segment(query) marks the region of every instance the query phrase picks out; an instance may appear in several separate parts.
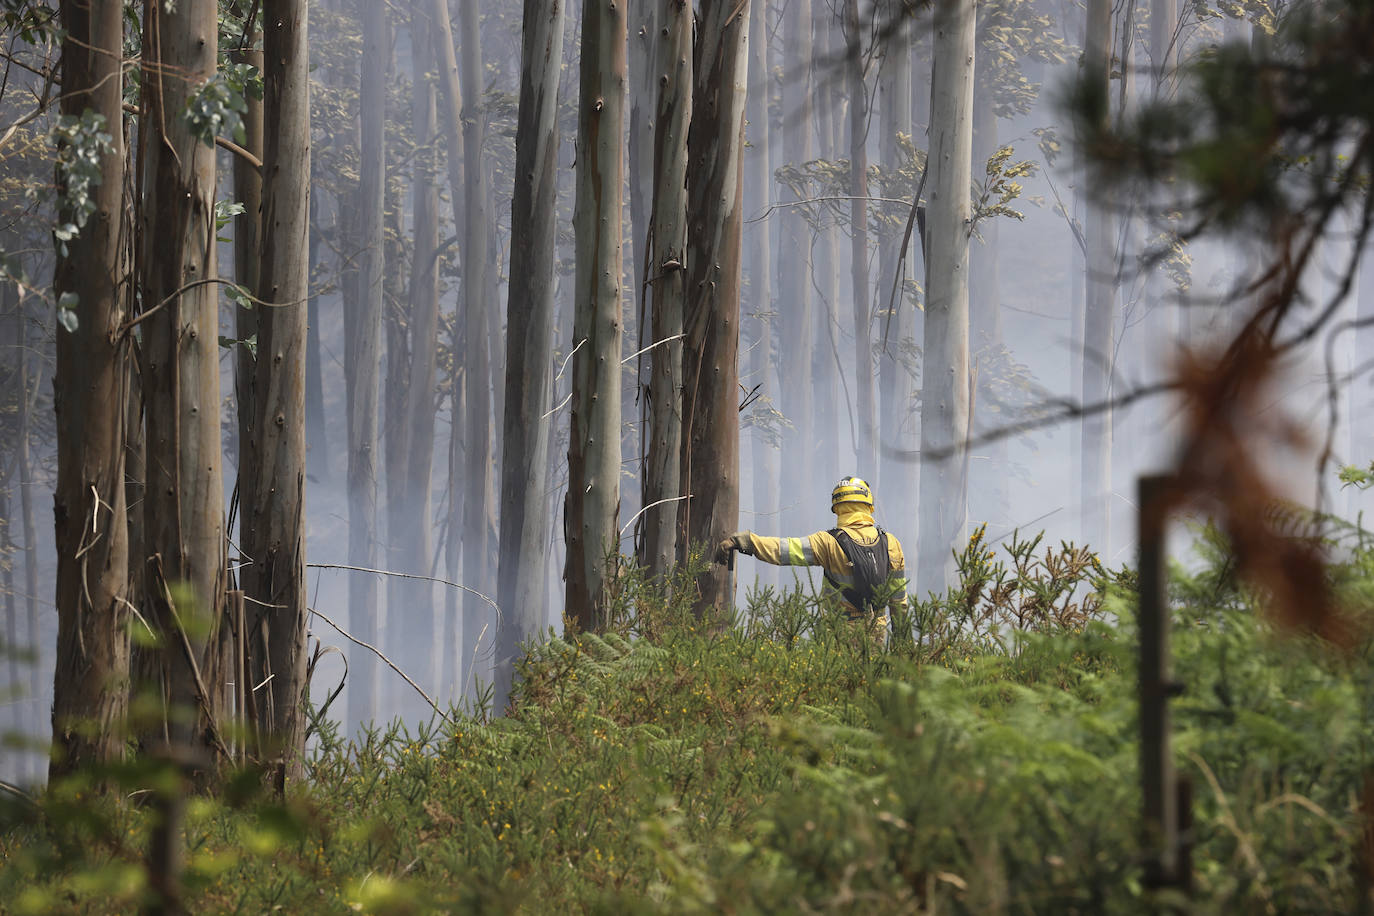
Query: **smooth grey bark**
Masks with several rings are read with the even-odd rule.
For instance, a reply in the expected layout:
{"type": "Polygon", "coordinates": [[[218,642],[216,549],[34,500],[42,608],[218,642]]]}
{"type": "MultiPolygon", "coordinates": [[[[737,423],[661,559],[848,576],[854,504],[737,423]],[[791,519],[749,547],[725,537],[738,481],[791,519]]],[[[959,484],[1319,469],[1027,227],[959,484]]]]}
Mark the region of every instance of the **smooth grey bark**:
{"type": "MultiPolygon", "coordinates": [[[[978,384],[978,377],[985,377],[980,367],[995,357],[1004,344],[999,264],[1000,244],[1000,218],[995,217],[979,222],[980,238],[970,241],[969,297],[970,301],[970,348],[976,387],[986,394],[990,387],[978,384]]],[[[983,447],[979,461],[970,464],[970,510],[977,519],[1001,525],[1007,523],[1010,504],[1008,488],[1009,479],[1007,439],[1000,439],[983,447]]],[[[975,74],[974,127],[972,169],[976,181],[986,181],[986,164],[999,148],[998,121],[993,102],[994,88],[983,83],[992,77],[975,74]]],[[[970,429],[980,432],[1004,425],[1008,419],[990,399],[975,394],[970,409],[970,429]]]]}
{"type": "MultiPolygon", "coordinates": [[[[649,230],[650,208],[654,183],[653,158],[655,127],[654,115],[658,85],[655,81],[656,68],[655,55],[659,6],[652,0],[644,0],[631,6],[628,23],[628,71],[629,75],[628,162],[631,244],[635,264],[630,264],[635,282],[633,300],[642,304],[647,278],[654,276],[646,261],[644,247],[649,230]]],[[[651,342],[643,340],[643,328],[640,328],[641,346],[651,342]]]]}
{"type": "MultiPolygon", "coordinates": [[[[450,437],[447,455],[447,498],[444,550],[445,569],[451,582],[464,580],[459,566],[467,545],[463,526],[464,508],[469,488],[463,481],[473,453],[463,433],[472,373],[466,352],[461,360],[456,356],[466,340],[465,319],[472,271],[480,275],[486,272],[485,260],[475,263],[466,244],[468,177],[473,174],[464,145],[465,115],[460,73],[448,0],[430,0],[429,11],[435,68],[438,77],[440,122],[443,132],[454,231],[461,233],[465,243],[462,249],[464,295],[455,315],[450,406],[450,437]]],[[[466,602],[455,588],[445,589],[442,619],[434,636],[443,656],[453,660],[454,668],[444,695],[451,699],[463,681],[465,663],[476,655],[465,651],[466,602]]],[[[474,205],[480,218],[484,216],[484,201],[474,205]]],[[[469,587],[480,587],[474,582],[468,582],[469,587]]]]}
{"type": "MultiPolygon", "coordinates": [[[[688,133],[688,251],[683,357],[683,435],[682,490],[689,498],[681,502],[678,555],[697,546],[709,551],[739,526],[739,325],[742,261],[744,116],[747,91],[749,0],[705,0],[700,6],[697,49],[694,61],[692,118],[688,133]]],[[[729,608],[731,579],[725,567],[712,564],[698,578],[697,616],[729,608]]]]}
{"type": "Polygon", "coordinates": [[[855,344],[854,367],[857,450],[856,458],[861,474],[872,475],[877,469],[874,378],[868,254],[868,163],[867,150],[868,112],[859,0],[847,0],[845,10],[846,82],[849,99],[851,294],[855,344]]]}
{"type": "MultiPolygon", "coordinates": [[[[781,327],[779,362],[779,405],[791,428],[784,431],[779,493],[780,523],[786,530],[800,530],[806,517],[796,496],[813,486],[811,471],[813,459],[813,410],[812,360],[815,347],[812,264],[813,232],[800,206],[787,206],[782,210],[778,264],[779,316],[781,327]]],[[[782,142],[784,159],[797,168],[813,159],[814,106],[812,16],[812,0],[790,0],[783,11],[784,61],[782,142]]],[[[780,185],[779,194],[782,204],[796,204],[801,196],[790,187],[780,185]]]]}
{"type": "MultiPolygon", "coordinates": [[[[319,298],[312,294],[307,302],[307,332],[305,378],[305,413],[308,469],[311,479],[324,483],[330,482],[330,454],[324,396],[320,325],[321,319],[319,298]]],[[[317,264],[323,251],[319,220],[315,216],[318,210],[312,194],[307,264],[317,264]]]]}
{"type": "MultiPolygon", "coordinates": [[[[489,258],[489,191],[482,156],[485,128],[482,106],[482,61],[477,4],[462,5],[463,151],[465,170],[466,221],[464,228],[464,373],[467,390],[464,435],[467,460],[463,475],[465,492],[462,523],[464,584],[490,597],[496,590],[493,547],[494,485],[491,394],[492,380],[489,335],[490,320],[489,311],[497,308],[495,300],[487,300],[487,274],[489,258]]],[[[470,593],[464,593],[461,649],[468,664],[481,666],[480,676],[490,679],[488,664],[495,642],[494,621],[484,600],[470,593]]],[[[555,220],[552,211],[545,218],[555,220]]]]}
{"type": "MultiPolygon", "coordinates": [[[[438,194],[434,145],[437,133],[436,93],[429,73],[433,64],[428,30],[435,26],[428,13],[429,0],[414,0],[410,19],[413,74],[412,112],[414,139],[418,150],[412,182],[413,213],[408,332],[410,360],[399,369],[407,374],[406,392],[399,433],[402,445],[388,471],[388,537],[393,556],[389,568],[413,575],[429,576],[432,551],[432,523],[431,490],[435,419],[436,344],[438,333],[438,194]]],[[[438,690],[440,622],[432,582],[411,579],[401,580],[390,623],[400,659],[397,663],[427,690],[438,690]]],[[[405,702],[418,712],[424,711],[417,699],[407,696],[405,702]]]]}
{"type": "MultiPolygon", "coordinates": [[[[5,561],[0,567],[0,594],[3,598],[5,622],[5,654],[8,658],[9,679],[7,684],[8,690],[21,691],[28,679],[21,663],[21,649],[31,644],[19,632],[21,614],[17,600],[12,559],[18,550],[11,533],[11,487],[15,480],[7,473],[0,482],[0,555],[5,561]]],[[[13,731],[28,733],[30,725],[27,712],[29,702],[15,703],[12,723],[13,731]]]]}
{"type": "MultiPolygon", "coordinates": [[[[852,392],[840,348],[840,307],[842,264],[839,228],[830,207],[818,207],[820,228],[810,245],[815,258],[812,280],[815,288],[814,327],[815,341],[810,372],[814,388],[811,447],[813,452],[813,476],[804,482],[804,489],[792,495],[806,526],[815,516],[811,501],[835,480],[854,472],[847,462],[841,462],[842,442],[848,446],[854,442],[853,415],[849,407],[852,392]]],[[[818,64],[815,78],[819,97],[816,122],[818,159],[833,161],[840,157],[844,144],[843,94],[832,72],[818,64]]],[[[821,62],[843,60],[844,46],[835,17],[828,3],[813,5],[816,52],[821,62]]]]}
{"type": "Polygon", "coordinates": [[[968,285],[975,25],[974,6],[961,0],[937,0],[934,13],[934,58],[931,89],[929,240],[922,403],[918,593],[943,592],[948,583],[951,551],[961,546],[967,511],[967,436],[969,428],[969,294],[968,285]]]}
{"type": "Polygon", "coordinates": [[[624,177],[623,133],[626,83],[628,79],[626,11],[621,5],[589,3],[583,7],[577,145],[577,192],[574,225],[576,240],[576,278],[568,487],[565,508],[567,615],[580,629],[593,629],[604,625],[608,611],[606,587],[615,570],[606,568],[607,555],[618,551],[621,398],[620,393],[622,266],[621,208],[624,177]]]}
{"type": "MultiPolygon", "coordinates": [[[[763,215],[771,203],[772,177],[769,101],[770,76],[766,2],[754,2],[751,7],[749,59],[747,105],[747,144],[744,167],[746,176],[745,210],[754,218],[763,215]]],[[[770,220],[759,220],[748,227],[748,290],[750,302],[748,328],[750,360],[745,390],[759,386],[760,394],[777,404],[778,390],[774,371],[773,328],[773,256],[770,220]]],[[[779,495],[780,451],[756,428],[751,436],[753,455],[752,466],[754,517],[774,523],[779,495]]]]}
{"type": "Polygon", "coordinates": [[[58,460],[54,510],[57,557],[56,598],[58,625],[52,715],[53,752],[49,773],[56,776],[90,764],[116,761],[123,755],[125,736],[121,728],[128,706],[129,651],[128,616],[129,577],[124,479],[124,418],[118,407],[129,373],[128,336],[120,332],[130,304],[126,257],[128,225],[124,219],[125,142],[122,111],[123,8],[119,0],[63,0],[59,8],[63,30],[61,112],[78,117],[87,109],[103,117],[112,145],[99,159],[101,182],[91,193],[95,209],[78,235],[57,255],[53,295],[76,294],[79,322],[74,332],[58,328],[54,385],[58,460]]]}
{"type": "MultiPolygon", "coordinates": [[[[1087,243],[1085,301],[1081,363],[1083,404],[1103,404],[1110,395],[1114,356],[1116,278],[1115,257],[1116,221],[1111,214],[1111,201],[1105,197],[1105,188],[1090,188],[1083,231],[1087,243]]],[[[1081,461],[1080,496],[1082,539],[1100,553],[1109,553],[1113,414],[1110,407],[1086,415],[1081,422],[1081,461]]],[[[1108,118],[1112,10],[1109,0],[1088,0],[1082,78],[1091,88],[1092,95],[1102,102],[1097,118],[1108,118]]]]}
{"type": "MultiPolygon", "coordinates": [[[[917,425],[913,397],[917,381],[906,361],[913,357],[908,348],[914,345],[917,308],[909,302],[904,283],[898,282],[896,299],[892,300],[892,288],[898,274],[906,213],[890,204],[879,241],[878,314],[884,327],[880,337],[886,341],[879,349],[879,455],[876,485],[881,489],[885,516],[896,519],[915,519],[915,487],[909,479],[911,466],[896,453],[915,451],[917,425]]],[[[881,130],[879,149],[884,167],[896,170],[903,157],[899,136],[913,143],[912,58],[909,29],[902,24],[887,38],[879,77],[881,130]]],[[[888,22],[905,15],[900,0],[885,0],[888,22]]],[[[915,193],[915,185],[888,188],[888,196],[906,198],[915,193]]],[[[901,269],[904,274],[921,259],[909,258],[901,269]]],[[[913,247],[920,241],[914,236],[913,247]]]]}
{"type": "Polygon", "coordinates": [[[310,109],[307,0],[264,0],[264,138],[262,209],[262,247],[259,274],[260,297],[269,304],[261,309],[258,327],[258,354],[254,376],[254,436],[245,453],[252,456],[243,495],[243,547],[251,562],[244,568],[243,585],[256,613],[265,614],[267,645],[251,647],[252,666],[267,665],[254,673],[254,685],[270,675],[271,680],[257,695],[265,707],[258,722],[271,736],[271,751],[289,779],[303,774],[306,721],[306,642],[308,610],[305,577],[305,494],[306,448],[305,385],[309,282],[310,109]]]}
{"type": "MultiPolygon", "coordinates": [[[[383,302],[384,237],[385,91],[390,61],[390,26],[386,4],[378,3],[365,6],[359,104],[360,126],[360,171],[356,218],[358,247],[357,292],[354,308],[346,311],[346,382],[348,452],[349,564],[366,568],[378,568],[378,412],[383,302]]],[[[376,647],[384,617],[377,577],[369,573],[349,573],[349,623],[360,640],[376,647]]],[[[351,654],[350,720],[366,724],[376,720],[378,712],[378,662],[369,651],[351,654]]]]}
{"type": "Polygon", "coordinates": [[[638,417],[645,422],[622,422],[622,455],[643,459],[637,463],[642,486],[622,489],[622,517],[638,518],[642,504],[643,478],[649,428],[646,405],[641,398],[641,386],[648,382],[645,372],[652,373],[651,364],[640,351],[650,344],[651,322],[648,279],[654,272],[646,260],[653,185],[654,112],[658,85],[654,82],[657,0],[644,0],[628,7],[627,172],[629,232],[623,257],[629,286],[622,348],[627,372],[633,371],[636,384],[622,384],[622,419],[638,417]]]}
{"type": "Polygon", "coordinates": [[[557,116],[563,36],[564,5],[525,0],[522,30],[521,79],[517,123],[515,180],[511,219],[512,235],[525,241],[512,246],[506,341],[505,401],[502,418],[503,454],[499,524],[498,605],[504,613],[497,626],[496,677],[498,709],[503,708],[512,688],[519,643],[539,637],[545,629],[544,582],[551,505],[547,495],[552,418],[548,415],[551,407],[556,241],[557,156],[559,141],[557,116]]]}
{"type": "MultiPolygon", "coordinates": [[[[234,282],[251,296],[260,297],[260,283],[262,227],[262,171],[243,156],[234,156],[231,161],[234,199],[245,211],[235,217],[233,225],[234,282]]],[[[245,449],[254,436],[255,420],[253,405],[255,355],[253,346],[239,345],[233,349],[235,395],[237,414],[237,460],[239,476],[243,475],[245,449]]],[[[261,163],[264,147],[264,111],[262,99],[248,95],[242,117],[244,136],[243,147],[261,163]]],[[[259,308],[251,302],[236,302],[233,308],[236,335],[239,340],[257,340],[259,308]]],[[[236,47],[229,55],[233,62],[254,67],[261,71],[264,65],[262,51],[256,46],[261,40],[261,33],[254,33],[245,47],[236,47]]],[[[235,6],[235,14],[242,18],[249,14],[248,4],[240,0],[235,6]]]]}
{"type": "MultiPolygon", "coordinates": [[[[142,373],[146,406],[145,574],[150,616],[164,638],[163,669],[167,702],[191,713],[192,719],[175,713],[168,715],[169,732],[174,742],[214,745],[211,718],[219,713],[215,646],[224,608],[227,572],[223,488],[221,465],[217,263],[214,206],[216,167],[214,149],[200,140],[180,113],[217,70],[217,5],[211,0],[180,0],[173,8],[155,2],[146,5],[140,134],[144,165],[141,243],[142,301],[148,317],[142,322],[142,373]],[[170,588],[180,582],[190,587],[180,600],[170,588]]],[[[249,562],[262,561],[248,552],[249,562]]]]}
{"type": "MultiPolygon", "coordinates": [[[[18,472],[20,516],[24,546],[24,601],[26,625],[35,654],[40,650],[39,623],[39,549],[34,506],[36,483],[33,477],[33,459],[31,448],[33,408],[41,382],[41,373],[33,374],[26,323],[23,319],[22,299],[17,297],[15,305],[19,363],[19,386],[18,423],[15,461],[18,472]]],[[[42,666],[37,655],[30,669],[29,685],[31,702],[37,704],[41,695],[42,666]]]]}
{"type": "Polygon", "coordinates": [[[656,64],[659,71],[653,160],[654,180],[652,213],[648,239],[652,312],[651,333],[654,341],[666,341],[651,351],[651,374],[647,395],[650,430],[643,481],[644,533],[641,561],[655,580],[665,580],[677,556],[682,438],[682,333],[686,299],[688,126],[692,118],[692,25],[690,9],[674,0],[662,0],[656,64]]]}

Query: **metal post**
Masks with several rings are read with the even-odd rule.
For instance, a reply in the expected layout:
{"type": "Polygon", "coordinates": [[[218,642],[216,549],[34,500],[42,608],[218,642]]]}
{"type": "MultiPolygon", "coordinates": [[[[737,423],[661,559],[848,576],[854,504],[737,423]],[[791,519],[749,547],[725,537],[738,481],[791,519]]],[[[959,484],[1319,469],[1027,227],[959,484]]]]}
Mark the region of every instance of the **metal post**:
{"type": "Polygon", "coordinates": [[[1169,674],[1169,622],[1165,574],[1165,497],[1172,478],[1166,476],[1142,476],[1138,482],[1139,608],[1139,686],[1140,744],[1146,884],[1151,887],[1176,886],[1178,869],[1178,788],[1172,761],[1168,699],[1176,691],[1169,674]]]}

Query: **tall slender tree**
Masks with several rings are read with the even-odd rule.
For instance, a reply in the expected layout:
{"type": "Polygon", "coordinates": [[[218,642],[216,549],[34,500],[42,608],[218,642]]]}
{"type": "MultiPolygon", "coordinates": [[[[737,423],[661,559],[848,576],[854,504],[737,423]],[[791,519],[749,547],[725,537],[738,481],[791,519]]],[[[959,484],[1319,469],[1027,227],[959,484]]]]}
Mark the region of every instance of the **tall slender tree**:
{"type": "MultiPolygon", "coordinates": [[[[1115,263],[1116,223],[1104,189],[1093,189],[1089,196],[1084,227],[1086,246],[1086,291],[1081,362],[1083,403],[1104,404],[1109,396],[1114,356],[1116,273],[1115,263]]],[[[1081,422],[1082,463],[1080,496],[1083,539],[1100,551],[1109,551],[1112,435],[1113,421],[1111,407],[1089,412],[1081,422]]],[[[1092,116],[1105,125],[1110,106],[1111,17],[1113,9],[1109,0],[1088,0],[1082,76],[1086,92],[1096,105],[1092,116]]]]}
{"type": "Polygon", "coordinates": [[[569,480],[565,508],[567,614],[580,628],[593,628],[605,622],[607,578],[615,573],[606,567],[607,554],[618,550],[621,397],[620,390],[622,267],[621,207],[624,178],[623,133],[626,82],[628,78],[626,9],[621,5],[590,2],[583,6],[577,151],[577,189],[575,223],[577,269],[575,299],[571,426],[568,452],[569,480]]]}
{"type": "Polygon", "coordinates": [[[650,428],[643,479],[644,532],[641,561],[660,582],[666,577],[677,556],[679,502],[681,498],[683,320],[686,298],[688,129],[692,119],[692,10],[674,0],[662,0],[656,64],[659,71],[655,121],[653,202],[647,253],[651,266],[652,338],[661,342],[651,353],[651,377],[647,394],[650,428]]]}
{"type": "Polygon", "coordinates": [[[512,234],[525,242],[512,247],[507,317],[505,391],[500,515],[498,605],[504,613],[497,626],[496,683],[502,701],[510,692],[519,642],[536,637],[544,630],[546,612],[542,602],[550,511],[547,489],[549,457],[554,309],[558,130],[557,115],[565,6],[525,0],[522,30],[521,83],[517,126],[515,183],[512,204],[512,234]]]}
{"type": "Polygon", "coordinates": [[[258,324],[258,354],[254,377],[255,435],[247,449],[249,474],[243,501],[243,547],[250,560],[244,571],[244,588],[266,620],[256,633],[267,635],[267,645],[256,647],[255,663],[266,667],[253,675],[272,678],[262,692],[268,708],[259,721],[269,726],[281,764],[292,778],[302,772],[305,736],[307,599],[305,584],[305,482],[306,464],[305,371],[309,290],[308,237],[310,157],[310,113],[307,0],[263,0],[265,144],[263,148],[262,253],[259,272],[260,296],[265,302],[258,324]]]}
{"type": "MultiPolygon", "coordinates": [[[[471,453],[464,442],[467,390],[472,381],[468,353],[457,359],[457,349],[466,339],[465,320],[468,292],[487,270],[484,257],[467,247],[466,221],[485,218],[484,202],[479,201],[469,208],[469,179],[473,174],[465,147],[464,96],[448,0],[430,0],[429,15],[434,27],[429,30],[433,45],[446,154],[453,225],[465,240],[462,249],[464,297],[455,317],[450,392],[450,437],[448,453],[448,500],[444,549],[446,571],[451,580],[461,579],[460,562],[469,545],[463,535],[464,501],[471,488],[466,481],[471,453]]],[[[442,627],[435,633],[435,641],[454,662],[453,676],[448,679],[449,692],[456,690],[462,675],[465,617],[458,591],[451,588],[445,591],[442,627]]],[[[476,4],[464,7],[464,15],[476,13],[476,4]]],[[[470,587],[480,588],[480,583],[468,583],[470,587]]]]}
{"type": "Polygon", "coordinates": [[[143,309],[142,374],[146,405],[146,488],[144,502],[147,599],[163,640],[167,696],[173,704],[194,708],[200,719],[194,726],[177,714],[169,718],[173,740],[213,743],[210,727],[219,710],[215,686],[219,672],[210,667],[225,599],[226,571],[224,506],[221,464],[217,265],[214,201],[216,183],[215,152],[205,135],[210,125],[195,124],[183,114],[217,69],[218,11],[214,0],[181,0],[173,6],[147,2],[144,21],[141,138],[145,170],[141,208],[141,276],[143,309]],[[176,601],[171,587],[178,583],[188,584],[190,601],[176,601]]]}
{"type": "MultiPolygon", "coordinates": [[[[878,483],[889,518],[915,519],[914,487],[907,479],[909,468],[896,453],[914,450],[916,426],[913,415],[914,376],[908,365],[918,312],[898,277],[903,231],[901,221],[907,214],[893,208],[879,238],[879,280],[877,284],[883,328],[879,359],[880,390],[878,483]],[[893,283],[898,283],[897,297],[889,304],[893,283]]],[[[893,29],[885,40],[880,78],[881,132],[879,147],[882,162],[890,171],[898,168],[903,155],[901,137],[913,143],[912,48],[902,0],[885,0],[885,20],[893,29]]],[[[914,185],[889,187],[887,196],[906,197],[916,192],[914,185]]]]}
{"type": "MultiPolygon", "coordinates": [[[[58,627],[52,715],[54,751],[50,772],[56,776],[87,764],[117,760],[123,751],[129,665],[127,532],[124,481],[124,417],[110,403],[120,404],[128,375],[128,338],[123,329],[130,300],[127,267],[128,226],[123,217],[125,148],[122,109],[123,4],[117,0],[64,0],[59,7],[63,31],[61,112],[67,118],[97,117],[109,143],[96,157],[101,178],[89,197],[93,210],[76,236],[58,249],[53,293],[78,313],[75,328],[58,330],[54,387],[58,443],[57,483],[54,504],[57,556],[56,596],[58,627]]],[[[66,189],[66,176],[58,170],[59,192],[66,189]]],[[[61,215],[74,222],[69,203],[61,215]]]]}
{"type": "MultiPolygon", "coordinates": [[[[779,377],[787,380],[779,392],[779,405],[791,428],[784,432],[782,472],[779,478],[779,501],[784,527],[797,529],[803,525],[794,495],[811,487],[813,386],[804,381],[812,377],[812,361],[815,341],[811,268],[812,230],[801,207],[795,206],[802,197],[791,185],[779,187],[780,200],[788,205],[781,213],[778,271],[780,338],[779,377]]],[[[813,158],[814,107],[813,103],[812,0],[789,0],[783,12],[784,54],[782,155],[793,168],[802,166],[813,158]]]]}
{"type": "MultiPolygon", "coordinates": [[[[462,5],[463,137],[465,172],[466,221],[464,231],[464,375],[467,386],[465,437],[467,460],[463,478],[466,489],[462,530],[463,546],[463,575],[466,586],[488,596],[496,590],[491,524],[494,519],[492,417],[492,384],[489,327],[496,302],[487,298],[489,211],[490,191],[481,153],[485,135],[482,56],[477,4],[462,5]]],[[[463,654],[469,662],[491,658],[495,641],[494,622],[483,599],[468,592],[463,602],[463,654]]],[[[491,672],[484,670],[482,676],[489,679],[491,672]]]]}
{"type": "MultiPolygon", "coordinates": [[[[772,177],[769,105],[771,80],[766,2],[755,2],[751,9],[748,90],[745,202],[747,211],[755,217],[765,212],[771,200],[772,177]]],[[[778,395],[774,376],[773,317],[774,309],[773,280],[772,221],[762,219],[748,227],[749,358],[747,389],[757,387],[760,393],[775,403],[778,395]]],[[[780,453],[761,429],[755,429],[752,438],[753,509],[757,517],[771,519],[775,514],[779,496],[780,453]]]]}
{"type": "Polygon", "coordinates": [[[847,0],[844,13],[846,80],[849,102],[851,289],[855,345],[853,373],[856,389],[856,407],[857,462],[866,475],[877,470],[874,375],[872,352],[871,304],[868,255],[868,168],[867,141],[869,110],[865,72],[866,68],[859,0],[847,0]]]}
{"type": "MultiPolygon", "coordinates": [[[[437,113],[434,82],[431,75],[432,59],[430,0],[413,0],[410,17],[412,65],[412,119],[416,149],[412,180],[413,218],[408,324],[409,354],[399,371],[406,372],[405,398],[399,428],[400,447],[395,455],[387,455],[388,538],[393,554],[392,569],[419,576],[429,576],[432,548],[432,521],[431,490],[436,411],[435,406],[439,296],[438,277],[438,196],[435,148],[437,113]]],[[[438,689],[440,650],[437,638],[441,631],[431,582],[405,578],[394,593],[392,628],[404,665],[426,690],[438,689]]],[[[406,358],[400,353],[388,353],[388,361],[406,358]]]]}
{"type": "Polygon", "coordinates": [[[937,0],[934,15],[934,57],[931,87],[929,245],[922,404],[918,589],[943,593],[946,584],[951,550],[961,538],[966,519],[967,481],[966,443],[969,425],[969,300],[968,283],[975,21],[973,4],[962,0],[937,0]]]}
{"type": "MultiPolygon", "coordinates": [[[[683,463],[679,553],[695,545],[714,545],[737,527],[739,507],[739,323],[742,262],[744,113],[747,90],[749,0],[704,0],[700,7],[697,48],[694,64],[693,114],[688,134],[688,226],[687,294],[683,356],[683,463]]],[[[730,579],[725,569],[711,566],[698,578],[698,614],[728,605],[730,579]]]]}
{"type": "MultiPolygon", "coordinates": [[[[364,7],[363,46],[359,100],[360,132],[360,168],[357,213],[358,271],[356,304],[346,314],[346,353],[349,514],[349,565],[367,568],[378,567],[378,410],[383,302],[384,234],[385,89],[390,60],[390,28],[387,3],[374,3],[364,7]]],[[[377,579],[372,573],[352,572],[349,579],[349,620],[360,639],[377,646],[383,613],[377,579]]],[[[377,718],[378,691],[376,658],[366,652],[351,661],[350,712],[352,721],[367,723],[377,718]]]]}

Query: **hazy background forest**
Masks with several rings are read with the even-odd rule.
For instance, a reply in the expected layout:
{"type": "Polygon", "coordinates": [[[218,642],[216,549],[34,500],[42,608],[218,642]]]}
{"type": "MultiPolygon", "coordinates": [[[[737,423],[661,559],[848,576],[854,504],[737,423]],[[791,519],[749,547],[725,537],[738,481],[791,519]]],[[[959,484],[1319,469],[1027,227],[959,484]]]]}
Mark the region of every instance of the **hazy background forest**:
{"type": "MultiPolygon", "coordinates": [[[[832,526],[826,497],[835,481],[853,473],[874,484],[878,521],[906,542],[912,593],[941,592],[950,581],[949,553],[981,525],[993,544],[1020,530],[1088,546],[1110,567],[1133,561],[1136,476],[1172,464],[1182,427],[1175,391],[1181,346],[1201,352],[1230,343],[1249,316],[1273,241],[1243,222],[1203,235],[1155,184],[1103,180],[1085,166],[1069,101],[1073,80],[1102,62],[1106,118],[1116,124],[1178,91],[1179,68],[1233,42],[1262,54],[1278,20],[1297,4],[988,0],[977,5],[967,147],[968,223],[942,224],[928,152],[952,94],[938,91],[931,10],[898,0],[753,0],[745,22],[702,12],[697,41],[719,29],[746,56],[718,75],[722,124],[742,104],[743,146],[710,147],[720,162],[738,156],[725,188],[743,187],[734,260],[738,273],[737,349],[706,367],[738,361],[724,397],[738,406],[739,444],[712,470],[733,492],[712,530],[798,535],[832,526]],[[950,294],[937,248],[966,236],[967,335],[928,355],[929,298],[950,294]],[[927,378],[954,379],[948,398],[968,405],[967,437],[931,438],[934,420],[927,378]],[[937,465],[949,507],[925,494],[937,465]]],[[[672,267],[673,238],[645,254],[674,140],[659,135],[673,34],[653,2],[631,3],[625,38],[583,35],[581,2],[547,18],[557,27],[549,148],[555,182],[518,223],[523,5],[515,0],[367,2],[321,0],[309,4],[308,332],[303,342],[304,550],[309,649],[309,697],[350,730],[398,715],[424,720],[435,703],[504,703],[516,641],[563,629],[568,600],[564,582],[568,551],[566,509],[570,465],[585,480],[569,432],[590,340],[576,316],[593,225],[578,215],[581,157],[617,158],[614,194],[619,274],[608,279],[619,325],[610,391],[618,392],[618,480],[586,491],[611,502],[619,553],[655,570],[651,526],[674,507],[644,497],[659,446],[650,430],[655,355],[678,353],[678,384],[700,339],[679,314],[677,337],[656,333],[657,299],[673,269],[731,299],[730,280],[672,267]],[[606,94],[616,131],[590,146],[578,101],[580,56],[593,47],[625,68],[606,94]],[[534,236],[553,233],[548,330],[531,325],[534,236]],[[538,528],[512,569],[504,523],[518,494],[522,519],[538,528]],[[376,647],[417,684],[412,685],[341,632],[376,647]],[[516,410],[511,377],[537,388],[516,410]],[[529,358],[511,343],[545,348],[537,373],[529,358]]],[[[56,7],[6,0],[0,106],[0,592],[8,647],[0,730],[32,737],[34,746],[0,750],[0,781],[42,782],[58,658],[58,546],[48,512],[59,477],[53,398],[58,340],[88,319],[54,280],[100,158],[99,126],[58,108],[56,7]]],[[[257,2],[218,2],[219,57],[181,102],[211,176],[218,285],[210,285],[218,337],[215,415],[223,463],[212,505],[223,509],[230,591],[254,566],[241,527],[254,485],[240,481],[245,446],[262,431],[244,416],[244,388],[266,351],[255,317],[292,298],[263,292],[244,217],[257,211],[244,164],[265,161],[257,2]]],[[[1353,519],[1370,506],[1361,489],[1340,487],[1333,469],[1374,455],[1367,325],[1315,335],[1266,378],[1257,421],[1297,418],[1254,459],[1281,481],[1282,496],[1353,519]]],[[[1332,328],[1374,315],[1374,266],[1354,259],[1359,213],[1337,210],[1301,276],[1299,295],[1332,328]]],[[[151,375],[145,395],[101,391],[111,423],[153,435],[151,375]]],[[[756,586],[794,586],[794,572],[745,563],[725,586],[739,602],[756,586]]],[[[131,143],[124,193],[152,193],[154,145],[131,143]]],[[[128,82],[137,85],[144,5],[128,3],[122,36],[128,82]]],[[[689,188],[714,166],[678,133],[689,188]]],[[[187,290],[146,284],[131,317],[187,290]]],[[[155,108],[128,86],[123,105],[131,130],[155,108]]],[[[701,398],[688,437],[726,421],[701,398]]],[[[137,217],[154,260],[166,221],[137,217]]],[[[709,228],[689,217],[684,232],[689,260],[709,228]]],[[[129,472],[130,531],[145,479],[129,472]]],[[[577,546],[579,562],[604,562],[594,542],[577,546]]]]}

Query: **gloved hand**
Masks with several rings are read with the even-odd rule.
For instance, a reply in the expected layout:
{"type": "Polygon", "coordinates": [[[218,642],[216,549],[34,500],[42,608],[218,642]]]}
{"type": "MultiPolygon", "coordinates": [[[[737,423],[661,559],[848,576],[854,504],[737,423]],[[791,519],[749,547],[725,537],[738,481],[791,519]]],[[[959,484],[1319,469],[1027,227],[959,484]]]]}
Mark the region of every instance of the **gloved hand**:
{"type": "Polygon", "coordinates": [[[714,556],[715,562],[721,565],[726,565],[729,561],[729,555],[731,551],[737,551],[746,555],[753,555],[754,551],[749,531],[738,531],[719,543],[714,556]]]}

